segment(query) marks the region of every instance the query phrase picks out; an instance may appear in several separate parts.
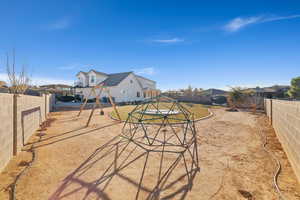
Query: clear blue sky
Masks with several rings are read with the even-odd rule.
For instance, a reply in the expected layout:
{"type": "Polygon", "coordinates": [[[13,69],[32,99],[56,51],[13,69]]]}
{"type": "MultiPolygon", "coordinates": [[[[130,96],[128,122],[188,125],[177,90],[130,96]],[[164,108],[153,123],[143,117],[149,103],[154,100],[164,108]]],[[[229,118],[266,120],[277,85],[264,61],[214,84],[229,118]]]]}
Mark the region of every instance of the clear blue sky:
{"type": "Polygon", "coordinates": [[[157,81],[158,87],[164,90],[178,88],[184,88],[188,86],[206,88],[224,88],[229,85],[254,86],[259,85],[288,84],[291,78],[300,75],[300,1],[271,1],[256,0],[242,1],[158,0],[136,0],[126,1],[102,0],[68,1],[64,0],[34,1],[29,0],[23,1],[8,0],[1,1],[0,12],[0,22],[1,26],[0,37],[0,78],[5,76],[5,53],[15,48],[17,56],[17,64],[26,64],[33,79],[36,83],[51,82],[74,82],[77,71],[94,69],[108,73],[129,71],[133,70],[142,75],[157,81]]]}

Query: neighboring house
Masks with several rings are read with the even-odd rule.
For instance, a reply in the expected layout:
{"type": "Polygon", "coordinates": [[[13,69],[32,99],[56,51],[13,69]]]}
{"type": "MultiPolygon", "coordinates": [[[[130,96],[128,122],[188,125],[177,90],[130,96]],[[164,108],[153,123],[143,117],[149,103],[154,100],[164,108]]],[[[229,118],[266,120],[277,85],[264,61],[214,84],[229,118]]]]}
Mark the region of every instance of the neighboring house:
{"type": "Polygon", "coordinates": [[[228,92],[227,92],[223,90],[211,88],[211,89],[204,90],[200,92],[200,95],[208,96],[212,97],[219,96],[226,96],[228,92]]]}
{"type": "MultiPolygon", "coordinates": [[[[140,101],[145,99],[150,98],[157,94],[158,90],[156,90],[156,82],[152,80],[137,75],[132,72],[128,72],[109,74],[104,73],[93,70],[88,71],[90,72],[84,72],[80,71],[77,75],[78,80],[75,84],[75,94],[80,95],[84,98],[94,99],[96,95],[89,96],[92,88],[93,87],[100,84],[109,89],[110,94],[116,102],[125,102],[140,101]]],[[[109,95],[105,92],[103,92],[100,97],[105,101],[109,95]]],[[[97,95],[101,89],[97,89],[96,91],[97,95]]]]}
{"type": "Polygon", "coordinates": [[[8,93],[9,92],[6,82],[2,81],[0,81],[0,93],[8,93]]]}
{"type": "Polygon", "coordinates": [[[184,96],[184,92],[179,90],[170,90],[168,91],[167,91],[163,93],[165,96],[174,97],[180,96],[184,96]]]}
{"type": "Polygon", "coordinates": [[[72,87],[72,86],[61,84],[50,84],[48,85],[44,85],[38,86],[42,89],[46,89],[51,90],[51,89],[55,90],[64,91],[69,91],[72,87]]]}
{"type": "Polygon", "coordinates": [[[39,90],[42,92],[48,92],[53,93],[57,95],[64,95],[62,96],[68,95],[72,95],[73,93],[73,87],[68,85],[62,84],[51,84],[47,85],[43,85],[39,86],[39,90]]]}
{"type": "Polygon", "coordinates": [[[7,88],[7,83],[3,81],[0,81],[0,88],[5,87],[7,88]]]}
{"type": "Polygon", "coordinates": [[[275,86],[261,88],[259,87],[246,89],[245,91],[247,92],[251,92],[256,94],[256,96],[258,96],[266,98],[284,98],[286,96],[286,92],[288,91],[290,87],[289,86],[281,85],[273,85],[275,86]]]}

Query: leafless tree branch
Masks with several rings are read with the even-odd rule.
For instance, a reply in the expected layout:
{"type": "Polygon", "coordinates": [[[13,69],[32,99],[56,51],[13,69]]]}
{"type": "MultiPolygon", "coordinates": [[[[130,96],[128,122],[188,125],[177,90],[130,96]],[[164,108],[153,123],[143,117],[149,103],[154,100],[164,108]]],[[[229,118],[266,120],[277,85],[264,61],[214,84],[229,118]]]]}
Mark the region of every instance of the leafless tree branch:
{"type": "Polygon", "coordinates": [[[26,71],[26,67],[23,65],[19,74],[16,71],[15,52],[16,51],[13,51],[12,60],[10,63],[10,58],[8,53],[7,55],[6,64],[6,68],[9,84],[9,92],[15,94],[24,94],[27,89],[28,89],[30,81],[30,79],[27,75],[26,71]]]}

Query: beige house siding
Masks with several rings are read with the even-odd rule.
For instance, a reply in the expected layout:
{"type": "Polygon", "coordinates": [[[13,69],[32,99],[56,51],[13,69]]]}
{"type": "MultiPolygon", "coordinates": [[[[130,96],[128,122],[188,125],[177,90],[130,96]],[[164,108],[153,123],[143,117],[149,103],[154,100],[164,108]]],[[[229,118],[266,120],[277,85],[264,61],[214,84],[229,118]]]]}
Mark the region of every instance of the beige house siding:
{"type": "Polygon", "coordinates": [[[265,107],[266,113],[269,118],[272,125],[289,159],[297,177],[300,182],[300,101],[291,101],[277,100],[265,99],[265,107]]]}

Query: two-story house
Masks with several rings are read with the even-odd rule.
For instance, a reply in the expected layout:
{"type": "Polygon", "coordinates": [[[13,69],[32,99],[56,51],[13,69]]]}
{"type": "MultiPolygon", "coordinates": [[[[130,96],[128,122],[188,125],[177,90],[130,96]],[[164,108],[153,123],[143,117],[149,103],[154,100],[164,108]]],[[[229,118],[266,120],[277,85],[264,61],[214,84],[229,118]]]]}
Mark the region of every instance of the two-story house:
{"type": "MultiPolygon", "coordinates": [[[[132,72],[128,72],[109,74],[104,73],[93,70],[89,70],[91,71],[85,72],[81,71],[76,75],[78,79],[75,85],[75,94],[80,95],[84,98],[88,98],[91,99],[96,97],[93,95],[89,96],[92,88],[97,85],[101,84],[109,90],[111,96],[114,98],[115,102],[125,102],[140,101],[157,95],[158,91],[156,88],[156,82],[141,76],[136,75],[132,72]]],[[[103,92],[100,97],[104,102],[106,98],[107,100],[108,94],[105,92],[103,92]]],[[[101,89],[97,89],[96,91],[97,95],[101,89]]]]}

